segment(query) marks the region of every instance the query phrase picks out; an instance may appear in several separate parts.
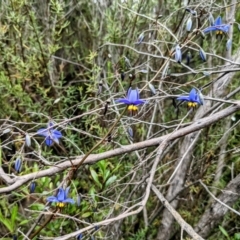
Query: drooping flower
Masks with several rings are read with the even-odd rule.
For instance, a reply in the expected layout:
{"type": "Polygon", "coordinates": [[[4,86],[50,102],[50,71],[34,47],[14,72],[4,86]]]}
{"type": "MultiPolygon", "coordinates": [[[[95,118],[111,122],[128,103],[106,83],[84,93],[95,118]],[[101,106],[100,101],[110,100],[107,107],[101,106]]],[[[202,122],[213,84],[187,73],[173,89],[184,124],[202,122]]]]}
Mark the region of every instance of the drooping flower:
{"type": "Polygon", "coordinates": [[[133,129],[130,127],[128,127],[127,129],[128,135],[129,133],[130,138],[133,138],[134,134],[133,133],[133,129]]]}
{"type": "Polygon", "coordinates": [[[177,44],[175,48],[175,57],[176,63],[177,61],[180,65],[182,60],[182,55],[180,46],[177,44]]]}
{"type": "Polygon", "coordinates": [[[213,25],[208,27],[203,30],[203,31],[205,34],[210,32],[214,32],[215,30],[216,34],[217,39],[218,37],[222,38],[223,34],[224,33],[228,33],[228,32],[230,28],[230,24],[224,24],[223,25],[222,20],[220,16],[218,16],[215,21],[213,25]]]}
{"type": "Polygon", "coordinates": [[[50,123],[49,121],[48,126],[49,127],[40,129],[37,132],[37,134],[45,137],[45,142],[47,146],[51,146],[55,141],[58,145],[59,144],[59,140],[62,136],[61,132],[52,128],[54,125],[51,121],[50,123]]]}
{"type": "Polygon", "coordinates": [[[70,187],[69,187],[64,190],[63,188],[59,188],[57,196],[51,196],[47,198],[47,201],[50,202],[55,202],[57,205],[57,207],[61,208],[65,206],[66,203],[70,203],[73,204],[76,202],[73,199],[69,198],[68,199],[68,194],[70,187]]]}
{"type": "Polygon", "coordinates": [[[34,192],[36,187],[36,183],[34,181],[30,183],[29,191],[30,189],[29,193],[30,191],[30,194],[34,192]]]}
{"type": "Polygon", "coordinates": [[[125,77],[125,73],[123,72],[121,72],[121,80],[123,81],[125,77]]]}
{"type": "Polygon", "coordinates": [[[191,61],[192,56],[190,51],[188,51],[186,57],[186,64],[189,65],[191,61]]]}
{"type": "Polygon", "coordinates": [[[76,238],[77,240],[81,240],[83,238],[83,234],[81,232],[80,234],[76,236],[76,238]]]}
{"type": "Polygon", "coordinates": [[[188,103],[188,107],[193,107],[193,108],[197,106],[197,104],[203,105],[203,101],[200,100],[198,91],[194,88],[190,91],[190,92],[188,96],[181,96],[177,98],[177,100],[186,101],[188,103]]]}
{"type": "Polygon", "coordinates": [[[139,93],[138,89],[134,89],[134,91],[131,87],[128,89],[127,96],[126,98],[121,98],[116,100],[116,102],[118,102],[128,105],[128,110],[131,112],[136,112],[138,109],[137,105],[143,104],[147,101],[139,99],[139,93]]]}
{"type": "Polygon", "coordinates": [[[226,44],[226,50],[229,51],[231,49],[232,41],[233,40],[229,39],[228,40],[226,44]]]}
{"type": "Polygon", "coordinates": [[[125,56],[124,55],[124,60],[127,68],[131,68],[131,64],[129,59],[125,56]]]}
{"type": "Polygon", "coordinates": [[[21,158],[17,158],[15,162],[15,169],[17,173],[20,173],[21,169],[21,167],[22,163],[21,158]]]}
{"type": "Polygon", "coordinates": [[[137,41],[136,45],[137,44],[143,43],[142,42],[144,39],[144,32],[142,32],[139,36],[137,40],[137,41]]]}
{"type": "Polygon", "coordinates": [[[202,94],[200,89],[197,89],[198,94],[199,98],[200,105],[204,105],[205,103],[205,102],[203,94],[202,94]]]}
{"type": "Polygon", "coordinates": [[[29,148],[31,145],[31,138],[29,134],[27,133],[26,132],[25,139],[26,144],[29,148]]]}
{"type": "Polygon", "coordinates": [[[202,60],[205,61],[206,61],[206,54],[202,48],[199,49],[199,54],[202,60]]]}
{"type": "Polygon", "coordinates": [[[156,95],[156,90],[153,84],[149,83],[148,84],[149,88],[152,94],[155,95],[156,95]]]}
{"type": "Polygon", "coordinates": [[[211,26],[215,25],[214,24],[214,18],[211,12],[210,11],[208,19],[210,23],[211,26]]]}
{"type": "Polygon", "coordinates": [[[192,21],[191,17],[189,17],[186,24],[186,29],[189,33],[191,31],[192,25],[192,21]]]}
{"type": "Polygon", "coordinates": [[[80,194],[77,194],[77,198],[76,202],[78,207],[81,205],[81,198],[80,194]]]}

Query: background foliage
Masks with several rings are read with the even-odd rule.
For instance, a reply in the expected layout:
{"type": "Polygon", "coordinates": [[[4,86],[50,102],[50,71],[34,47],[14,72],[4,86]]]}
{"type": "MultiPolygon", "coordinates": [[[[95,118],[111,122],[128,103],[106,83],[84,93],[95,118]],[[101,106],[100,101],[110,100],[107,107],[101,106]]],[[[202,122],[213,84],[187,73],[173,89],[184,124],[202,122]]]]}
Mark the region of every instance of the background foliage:
{"type": "MultiPolygon", "coordinates": [[[[77,238],[90,239],[191,239],[186,233],[182,234],[181,227],[167,215],[161,202],[152,191],[142,210],[116,220],[110,220],[124,213],[134,211],[134,206],[141,205],[145,195],[146,186],[154,161],[158,154],[158,146],[153,146],[121,155],[110,157],[95,163],[81,165],[72,178],[70,195],[75,201],[75,205],[68,205],[61,211],[46,203],[46,197],[56,194],[58,187],[65,184],[73,167],[38,178],[37,173],[63,162],[76,159],[85,154],[101,140],[123,111],[124,107],[113,100],[124,96],[129,86],[140,89],[142,99],[147,99],[148,103],[141,106],[137,115],[132,117],[125,113],[111,133],[92,153],[99,154],[128,145],[166,135],[186,126],[197,119],[211,115],[229,106],[229,103],[219,104],[218,100],[224,99],[239,100],[239,39],[239,4],[234,1],[172,1],[152,0],[126,1],[44,0],[40,1],[18,0],[2,0],[0,4],[0,45],[1,59],[0,70],[1,174],[5,173],[12,181],[8,181],[0,176],[0,186],[5,189],[0,197],[0,230],[1,239],[52,239],[90,227],[77,238]],[[228,36],[224,35],[222,39],[216,39],[214,33],[207,34],[204,38],[193,28],[205,29],[208,25],[210,12],[215,18],[221,14],[224,23],[235,21],[228,36]],[[192,87],[200,88],[206,99],[206,104],[195,111],[189,111],[184,103],[176,108],[176,96],[189,92],[192,87]],[[56,123],[57,128],[64,135],[59,144],[55,143],[52,147],[45,146],[44,139],[36,134],[37,130],[46,126],[49,121],[56,123]],[[14,182],[31,173],[36,173],[36,179],[32,179],[20,187],[11,189],[14,182]],[[174,48],[178,42],[181,46],[183,57],[182,65],[174,61],[174,48]],[[200,46],[207,54],[207,61],[203,62],[199,56],[200,46]],[[22,163],[20,174],[14,169],[15,163],[19,157],[22,163]],[[193,20],[192,32],[185,31],[188,18],[193,20]],[[226,52],[226,43],[229,37],[233,40],[232,48],[226,52]],[[137,44],[138,37],[143,32],[145,37],[141,44],[137,44]],[[28,192],[33,181],[37,185],[33,193],[28,192]],[[185,64],[188,51],[192,55],[189,65],[185,64]],[[186,8],[197,10],[197,16],[193,16],[186,8]],[[30,147],[26,142],[26,135],[31,137],[30,147]],[[156,94],[151,93],[150,82],[156,90],[156,94]],[[99,221],[109,220],[108,224],[98,225],[99,221]],[[126,63],[125,58],[129,58],[131,66],[126,63]],[[103,113],[107,104],[108,112],[103,113]]],[[[204,189],[199,180],[208,186],[213,195],[217,196],[222,193],[231,180],[237,176],[240,170],[239,153],[239,112],[195,133],[194,141],[184,136],[171,142],[165,150],[155,171],[154,184],[173,205],[188,224],[198,226],[200,219],[215,201],[204,189]],[[180,160],[185,157],[189,159],[182,164],[180,170],[183,175],[174,172],[180,160]]],[[[210,231],[206,233],[205,239],[240,239],[239,216],[231,211],[219,218],[220,222],[213,223],[210,231]]],[[[239,211],[239,200],[235,200],[230,206],[239,211]]]]}

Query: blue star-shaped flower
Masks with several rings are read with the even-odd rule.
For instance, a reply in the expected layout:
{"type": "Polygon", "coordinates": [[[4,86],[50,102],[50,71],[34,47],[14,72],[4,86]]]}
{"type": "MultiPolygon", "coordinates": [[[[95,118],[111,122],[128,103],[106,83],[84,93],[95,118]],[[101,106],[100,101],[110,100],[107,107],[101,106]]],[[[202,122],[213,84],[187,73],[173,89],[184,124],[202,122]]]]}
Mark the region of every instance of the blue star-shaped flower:
{"type": "Polygon", "coordinates": [[[123,104],[129,105],[128,108],[128,110],[134,112],[132,111],[137,111],[138,109],[137,105],[143,104],[147,101],[139,99],[139,93],[138,89],[136,89],[132,90],[131,86],[128,90],[127,97],[125,98],[121,98],[116,100],[116,102],[125,103],[123,104]]]}
{"type": "Polygon", "coordinates": [[[56,202],[58,207],[62,208],[63,207],[64,207],[66,203],[70,203],[73,204],[76,202],[73,199],[69,198],[68,199],[68,194],[70,187],[68,187],[68,189],[67,187],[65,191],[63,188],[59,188],[57,196],[51,196],[47,198],[47,201],[50,202],[56,202]]]}
{"type": "Polygon", "coordinates": [[[48,127],[46,128],[39,129],[37,132],[37,134],[45,137],[45,142],[47,146],[51,146],[53,143],[54,142],[58,143],[59,145],[59,138],[63,137],[62,136],[61,132],[52,128],[54,124],[51,121],[48,125],[48,127]]]}
{"type": "Polygon", "coordinates": [[[230,24],[224,24],[223,25],[222,20],[220,16],[218,16],[215,21],[213,25],[208,27],[203,30],[204,33],[208,33],[211,32],[216,31],[216,37],[220,36],[220,38],[223,34],[224,33],[228,33],[230,28],[230,24]]]}
{"type": "Polygon", "coordinates": [[[203,101],[200,99],[198,91],[194,88],[190,91],[190,92],[188,96],[181,96],[176,99],[179,100],[188,102],[188,107],[193,107],[193,108],[197,106],[197,104],[203,105],[203,101]]]}

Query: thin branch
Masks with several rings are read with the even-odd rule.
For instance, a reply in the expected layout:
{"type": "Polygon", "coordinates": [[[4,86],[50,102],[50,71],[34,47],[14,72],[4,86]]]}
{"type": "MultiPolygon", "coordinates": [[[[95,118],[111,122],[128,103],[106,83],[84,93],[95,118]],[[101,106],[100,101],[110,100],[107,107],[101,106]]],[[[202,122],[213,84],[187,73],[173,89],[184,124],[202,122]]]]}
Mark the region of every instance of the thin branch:
{"type": "MultiPolygon", "coordinates": [[[[94,163],[101,160],[117,156],[126,153],[156,145],[166,140],[171,141],[197,131],[206,127],[234,113],[240,109],[240,102],[236,102],[236,104],[225,109],[219,112],[212,115],[212,116],[200,119],[194,122],[189,126],[178,130],[172,133],[156,138],[148,140],[133,144],[123,146],[119,148],[102,153],[89,155],[87,159],[84,162],[85,164],[94,163]]],[[[27,174],[23,176],[19,176],[15,178],[15,182],[10,186],[1,188],[0,193],[10,192],[14,190],[33,179],[37,179],[46,176],[52,176],[57,173],[63,171],[68,168],[72,167],[72,163],[76,167],[82,160],[85,156],[75,157],[75,160],[70,161],[66,161],[49,168],[49,169],[44,170],[34,173],[27,174]]]]}
{"type": "Polygon", "coordinates": [[[152,188],[153,191],[162,203],[169,211],[173,216],[177,222],[178,222],[182,229],[183,229],[195,240],[205,240],[199,235],[198,235],[190,225],[184,221],[180,214],[176,211],[175,210],[163,196],[157,188],[152,184],[151,188],[152,188]]]}

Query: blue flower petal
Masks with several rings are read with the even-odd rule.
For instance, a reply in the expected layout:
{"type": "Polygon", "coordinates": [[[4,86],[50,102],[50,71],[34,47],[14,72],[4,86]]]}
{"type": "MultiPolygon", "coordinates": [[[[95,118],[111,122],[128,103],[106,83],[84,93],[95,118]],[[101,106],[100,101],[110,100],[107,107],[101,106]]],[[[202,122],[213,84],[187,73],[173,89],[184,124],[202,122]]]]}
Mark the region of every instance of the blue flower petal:
{"type": "Polygon", "coordinates": [[[71,187],[67,187],[65,190],[65,199],[69,198],[68,197],[68,195],[70,188],[71,187]]]}
{"type": "Polygon", "coordinates": [[[215,21],[214,23],[215,27],[217,25],[221,25],[222,23],[222,21],[221,16],[218,16],[215,21]]]}
{"type": "Polygon", "coordinates": [[[129,105],[132,104],[128,101],[130,100],[125,99],[117,99],[116,102],[124,103],[125,104],[129,105]]]}
{"type": "Polygon", "coordinates": [[[68,203],[74,204],[75,202],[73,199],[69,198],[65,199],[61,202],[68,203]]]}
{"type": "Polygon", "coordinates": [[[197,92],[195,88],[194,88],[190,91],[189,96],[189,98],[190,102],[197,102],[197,98],[198,98],[197,92]]]}
{"type": "Polygon", "coordinates": [[[46,200],[49,202],[58,202],[58,199],[54,196],[49,196],[46,200]]]}
{"type": "Polygon", "coordinates": [[[51,132],[53,137],[56,138],[61,138],[62,137],[62,133],[60,131],[56,130],[52,130],[52,132],[51,132]]]}
{"type": "Polygon", "coordinates": [[[59,188],[58,195],[57,193],[57,198],[59,202],[63,202],[65,198],[65,192],[63,188],[59,188]]]}
{"type": "Polygon", "coordinates": [[[190,101],[189,96],[181,96],[177,98],[177,100],[188,101],[190,101]]]}
{"type": "Polygon", "coordinates": [[[211,26],[206,28],[203,30],[203,34],[204,32],[205,34],[210,32],[215,31],[217,30],[215,26],[211,26]]]}
{"type": "Polygon", "coordinates": [[[130,86],[127,93],[127,99],[131,98],[130,97],[130,96],[132,89],[130,86]]]}
{"type": "Polygon", "coordinates": [[[45,142],[47,146],[51,146],[53,143],[53,141],[49,135],[47,138],[46,136],[45,142]]]}
{"type": "Polygon", "coordinates": [[[137,89],[134,89],[133,91],[132,89],[129,95],[129,98],[128,99],[130,103],[134,104],[134,102],[138,100],[139,94],[137,89]]]}
{"type": "Polygon", "coordinates": [[[50,128],[54,126],[54,123],[53,122],[49,122],[48,124],[48,128],[50,128]]]}
{"type": "Polygon", "coordinates": [[[46,128],[42,128],[38,130],[37,133],[39,135],[46,137],[49,135],[49,132],[46,128]]]}
{"type": "Polygon", "coordinates": [[[141,99],[135,101],[134,100],[133,105],[138,105],[143,104],[147,101],[143,100],[139,100],[141,99]]]}

